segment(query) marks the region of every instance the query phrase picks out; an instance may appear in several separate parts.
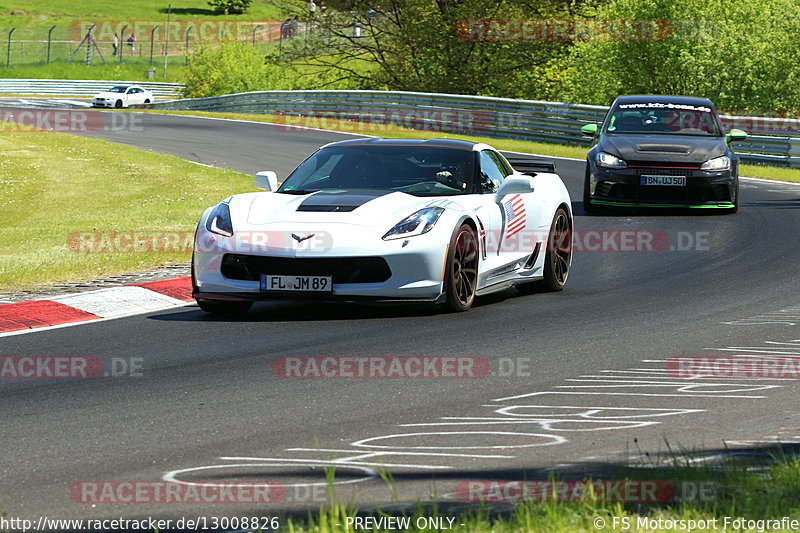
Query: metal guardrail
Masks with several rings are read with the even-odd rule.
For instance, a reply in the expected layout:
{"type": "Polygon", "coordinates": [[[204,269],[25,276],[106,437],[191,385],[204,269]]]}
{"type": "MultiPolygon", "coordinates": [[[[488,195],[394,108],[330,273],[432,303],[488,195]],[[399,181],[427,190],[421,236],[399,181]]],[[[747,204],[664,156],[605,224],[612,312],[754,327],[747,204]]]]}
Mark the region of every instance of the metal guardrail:
{"type": "Polygon", "coordinates": [[[137,85],[153,92],[156,98],[174,98],[179,96],[184,86],[178,83],[123,81],[95,80],[66,80],[44,79],[0,79],[0,93],[26,95],[52,95],[75,96],[92,96],[115,85],[137,85]]]}
{"type": "MultiPolygon", "coordinates": [[[[355,121],[380,135],[391,136],[391,127],[396,126],[436,132],[458,133],[491,137],[588,146],[592,140],[580,134],[580,128],[587,123],[601,122],[609,107],[566,103],[474,96],[408,92],[362,91],[329,91],[273,91],[251,92],[213,97],[157,102],[143,107],[170,110],[194,110],[268,114],[277,115],[286,126],[332,126],[336,129],[346,129],[349,121],[355,121]]],[[[738,127],[751,134],[746,141],[736,142],[734,146],[742,161],[800,168],[800,120],[772,118],[728,116],[721,117],[726,128],[738,127]]]]}

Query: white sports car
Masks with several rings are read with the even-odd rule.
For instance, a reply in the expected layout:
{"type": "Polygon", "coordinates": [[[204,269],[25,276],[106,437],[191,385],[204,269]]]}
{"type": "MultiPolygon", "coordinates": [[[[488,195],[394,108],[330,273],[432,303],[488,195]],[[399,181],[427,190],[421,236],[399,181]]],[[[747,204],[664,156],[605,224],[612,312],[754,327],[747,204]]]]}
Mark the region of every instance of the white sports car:
{"type": "Polygon", "coordinates": [[[132,104],[142,104],[154,102],[154,96],[152,92],[137,86],[119,85],[113,87],[109,90],[98,94],[93,98],[92,103],[93,107],[120,108],[125,108],[132,104]]]}
{"type": "Polygon", "coordinates": [[[475,297],[515,286],[522,291],[561,290],[567,281],[572,255],[572,214],[569,194],[551,162],[516,161],[516,171],[505,157],[489,145],[453,140],[404,140],[371,138],[331,143],[304,160],[278,188],[276,173],[267,170],[256,174],[255,186],[266,191],[234,195],[203,212],[196,231],[192,269],[193,295],[203,311],[223,313],[246,312],[254,301],[276,299],[367,300],[421,301],[445,305],[456,312],[470,309],[475,297]]]}

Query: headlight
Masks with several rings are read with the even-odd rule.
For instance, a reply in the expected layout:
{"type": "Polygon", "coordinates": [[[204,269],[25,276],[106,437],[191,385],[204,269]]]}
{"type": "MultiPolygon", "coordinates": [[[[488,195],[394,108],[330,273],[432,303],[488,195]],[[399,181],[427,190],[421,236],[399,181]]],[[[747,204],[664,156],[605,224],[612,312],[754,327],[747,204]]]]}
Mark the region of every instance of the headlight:
{"type": "Polygon", "coordinates": [[[617,157],[605,152],[599,152],[596,157],[596,161],[598,165],[602,167],[615,168],[627,168],[627,165],[625,161],[617,157]]]}
{"type": "Polygon", "coordinates": [[[415,236],[426,233],[431,230],[445,209],[440,207],[429,207],[420,210],[407,217],[394,226],[392,229],[383,236],[383,240],[389,240],[415,236]]]}
{"type": "Polygon", "coordinates": [[[602,167],[615,168],[627,168],[628,164],[624,161],[618,157],[604,152],[597,152],[597,164],[602,167]]]}
{"type": "Polygon", "coordinates": [[[228,203],[224,202],[217,205],[212,211],[208,218],[206,225],[206,229],[211,232],[217,234],[227,237],[231,237],[233,234],[232,222],[228,203]]]}
{"type": "Polygon", "coordinates": [[[728,156],[722,156],[707,161],[700,166],[701,170],[725,170],[730,168],[731,161],[728,156]]]}

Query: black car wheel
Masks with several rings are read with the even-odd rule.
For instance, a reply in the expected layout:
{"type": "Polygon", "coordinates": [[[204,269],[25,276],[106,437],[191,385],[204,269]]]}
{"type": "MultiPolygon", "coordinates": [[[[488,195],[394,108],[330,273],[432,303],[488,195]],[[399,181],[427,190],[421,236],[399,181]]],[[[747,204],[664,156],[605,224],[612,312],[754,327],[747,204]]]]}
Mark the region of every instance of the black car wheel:
{"type": "Polygon", "coordinates": [[[735,187],[733,203],[734,204],[732,208],[728,210],[728,214],[733,214],[737,212],[739,207],[739,183],[737,178],[736,186],[735,187]]]}
{"type": "Polygon", "coordinates": [[[525,294],[529,294],[540,291],[562,291],[567,281],[571,264],[573,232],[570,218],[565,208],[559,208],[555,213],[548,238],[544,265],[543,280],[517,285],[517,290],[525,294]]]}
{"type": "Polygon", "coordinates": [[[114,107],[118,109],[122,108],[123,105],[121,100],[117,100],[114,107]]]}
{"type": "Polygon", "coordinates": [[[475,296],[477,284],[479,255],[478,254],[478,241],[474,230],[467,224],[462,224],[455,234],[448,251],[447,270],[445,283],[446,299],[446,305],[449,310],[459,312],[466,311],[472,306],[475,296]]]}
{"type": "Polygon", "coordinates": [[[201,310],[210,313],[227,315],[242,314],[248,311],[252,306],[254,302],[246,301],[219,301],[197,300],[197,303],[201,310]]]}
{"type": "Polygon", "coordinates": [[[590,185],[590,178],[589,165],[588,160],[586,164],[587,168],[585,176],[583,194],[583,206],[584,212],[589,213],[593,213],[598,211],[598,207],[591,204],[590,185]]]}

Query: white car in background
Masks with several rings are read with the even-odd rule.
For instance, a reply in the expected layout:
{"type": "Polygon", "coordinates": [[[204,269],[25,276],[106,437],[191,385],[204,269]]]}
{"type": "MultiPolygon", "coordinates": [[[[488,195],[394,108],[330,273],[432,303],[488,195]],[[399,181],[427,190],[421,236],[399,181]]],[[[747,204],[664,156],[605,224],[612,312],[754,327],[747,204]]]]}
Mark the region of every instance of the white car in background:
{"type": "Polygon", "coordinates": [[[130,85],[118,85],[113,87],[109,90],[98,94],[93,98],[92,103],[93,107],[118,108],[125,108],[132,104],[146,104],[154,101],[154,96],[152,92],[138,86],[130,85]]]}
{"type": "Polygon", "coordinates": [[[522,292],[562,289],[567,280],[572,254],[572,216],[570,196],[551,162],[521,161],[514,166],[489,145],[453,140],[405,140],[369,138],[328,144],[309,157],[278,187],[276,173],[267,170],[256,175],[255,186],[266,191],[233,195],[204,212],[197,228],[192,270],[193,296],[204,311],[222,313],[245,312],[255,301],[276,299],[421,301],[444,305],[455,312],[469,310],[475,297],[515,286],[522,292]]]}

